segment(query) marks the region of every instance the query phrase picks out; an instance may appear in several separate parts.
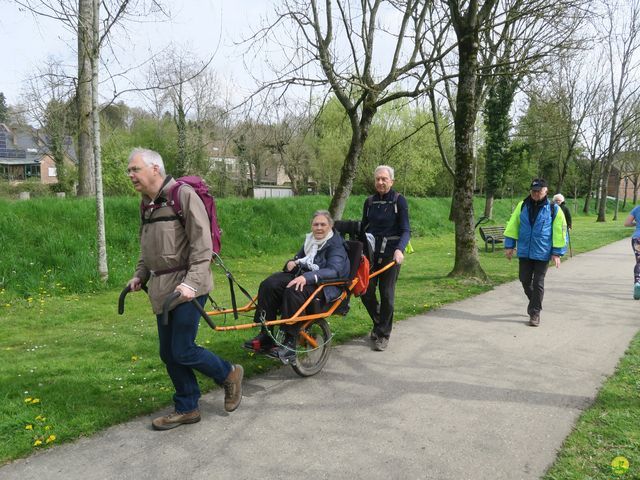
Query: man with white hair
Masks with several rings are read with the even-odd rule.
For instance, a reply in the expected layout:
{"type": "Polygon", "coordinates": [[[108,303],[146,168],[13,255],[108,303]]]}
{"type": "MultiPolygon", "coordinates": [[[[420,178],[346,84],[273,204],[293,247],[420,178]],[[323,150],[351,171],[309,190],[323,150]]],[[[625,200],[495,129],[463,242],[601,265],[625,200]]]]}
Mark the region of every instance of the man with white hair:
{"type": "Polygon", "coordinates": [[[166,175],[161,155],[151,150],[136,148],[130,154],[127,173],[134,187],[142,196],[140,238],[141,251],[134,276],[128,283],[130,290],[137,291],[147,284],[152,308],[157,318],[160,356],[176,390],[173,396],[175,410],[168,415],[155,418],[151,426],[157,430],[166,430],[200,421],[198,405],[200,391],[194,370],[210,377],[225,390],[224,409],[230,413],[239,406],[242,396],[243,367],[234,365],[195,343],[201,314],[192,301],[197,301],[203,306],[213,286],[210,264],[212,255],[211,225],[203,202],[192,187],[184,184],[178,192],[184,218],[184,224],[170,205],[171,191],[179,185],[171,176],[166,175]],[[170,307],[168,325],[162,323],[163,302],[173,291],[181,294],[170,307]]]}
{"type": "Polygon", "coordinates": [[[568,230],[572,230],[572,217],[570,211],[565,202],[565,197],[561,193],[557,193],[553,198],[553,202],[561,208],[565,217],[566,222],[568,230]]]}
{"type": "Polygon", "coordinates": [[[373,269],[375,270],[395,260],[395,265],[377,276],[371,279],[367,290],[361,298],[373,322],[373,327],[370,336],[375,351],[384,351],[387,347],[392,328],[394,309],[395,287],[400,270],[400,266],[404,259],[404,251],[410,239],[410,230],[408,210],[406,198],[391,188],[394,182],[394,169],[386,165],[379,165],[374,172],[375,188],[377,193],[367,198],[363,207],[362,226],[362,236],[367,233],[374,238],[373,269]],[[380,300],[376,297],[376,291],[379,286],[380,300]]]}

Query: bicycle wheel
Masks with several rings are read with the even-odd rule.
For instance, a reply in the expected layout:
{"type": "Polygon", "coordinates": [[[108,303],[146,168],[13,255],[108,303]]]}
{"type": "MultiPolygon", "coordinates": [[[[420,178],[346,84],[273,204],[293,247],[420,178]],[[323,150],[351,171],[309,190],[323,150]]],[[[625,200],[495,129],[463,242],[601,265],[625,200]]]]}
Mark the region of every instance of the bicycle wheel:
{"type": "Polygon", "coordinates": [[[325,319],[318,319],[309,325],[300,333],[296,347],[296,361],[291,363],[293,369],[299,376],[306,377],[314,375],[321,371],[328,358],[330,350],[332,337],[329,325],[325,319]]]}

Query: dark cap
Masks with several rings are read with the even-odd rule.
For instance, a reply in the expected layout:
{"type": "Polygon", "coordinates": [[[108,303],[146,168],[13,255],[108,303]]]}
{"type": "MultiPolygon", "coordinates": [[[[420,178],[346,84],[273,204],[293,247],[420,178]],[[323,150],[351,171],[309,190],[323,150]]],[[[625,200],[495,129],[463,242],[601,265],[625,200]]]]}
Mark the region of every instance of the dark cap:
{"type": "Polygon", "coordinates": [[[537,179],[533,179],[531,183],[530,190],[534,191],[538,191],[542,189],[544,187],[548,187],[547,183],[544,179],[540,178],[535,178],[537,179]]]}

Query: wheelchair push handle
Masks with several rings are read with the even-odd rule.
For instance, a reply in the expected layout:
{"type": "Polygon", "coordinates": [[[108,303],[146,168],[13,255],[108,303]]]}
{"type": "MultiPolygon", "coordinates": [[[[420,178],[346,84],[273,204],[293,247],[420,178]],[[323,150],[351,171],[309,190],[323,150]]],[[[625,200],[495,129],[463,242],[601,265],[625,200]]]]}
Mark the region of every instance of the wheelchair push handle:
{"type": "MultiPolygon", "coordinates": [[[[128,293],[132,291],[131,287],[127,284],[123,290],[121,292],[119,296],[118,305],[118,313],[119,315],[123,315],[124,311],[124,306],[125,298],[128,293]]],[[[148,293],[148,289],[146,285],[141,285],[141,289],[148,293]]]]}
{"type": "MultiPolygon", "coordinates": [[[[163,307],[161,317],[161,322],[163,326],[168,326],[169,307],[173,301],[181,296],[180,292],[175,291],[166,297],[163,303],[163,307]]],[[[196,308],[202,316],[212,329],[215,329],[215,324],[204,309],[195,298],[190,301],[196,308]]]]}

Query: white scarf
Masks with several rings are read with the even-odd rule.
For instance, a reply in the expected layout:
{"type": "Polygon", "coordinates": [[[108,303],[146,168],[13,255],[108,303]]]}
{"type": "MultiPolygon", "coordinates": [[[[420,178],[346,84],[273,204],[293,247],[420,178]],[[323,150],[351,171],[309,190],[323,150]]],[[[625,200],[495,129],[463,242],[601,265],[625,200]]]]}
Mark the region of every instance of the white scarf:
{"type": "Polygon", "coordinates": [[[320,268],[313,262],[318,251],[324,247],[327,241],[333,237],[333,230],[330,230],[326,237],[322,239],[317,239],[314,237],[312,232],[307,234],[306,235],[305,241],[303,249],[304,249],[305,257],[296,260],[296,263],[310,271],[318,270],[320,268]]]}

